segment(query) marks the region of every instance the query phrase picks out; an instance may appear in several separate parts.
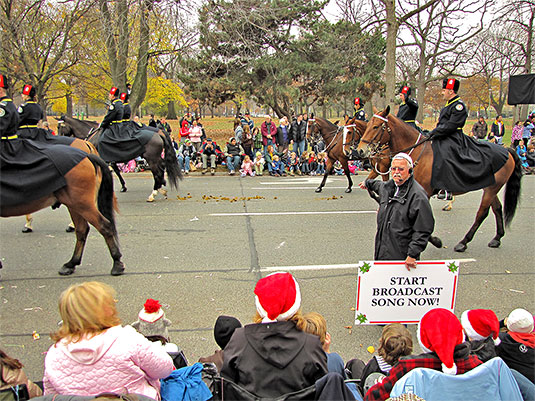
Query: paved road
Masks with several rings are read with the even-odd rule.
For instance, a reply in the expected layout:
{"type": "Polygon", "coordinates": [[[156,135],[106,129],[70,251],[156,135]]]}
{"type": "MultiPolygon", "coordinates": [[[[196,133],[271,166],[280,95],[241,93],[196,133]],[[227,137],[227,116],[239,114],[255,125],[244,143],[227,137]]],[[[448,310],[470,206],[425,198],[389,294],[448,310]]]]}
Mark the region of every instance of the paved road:
{"type": "MultiPolygon", "coordinates": [[[[324,270],[301,270],[294,273],[301,286],[304,311],[318,311],[326,317],[333,340],[332,350],[340,353],[345,360],[356,356],[366,360],[370,357],[366,350],[369,345],[376,346],[382,328],[371,326],[348,329],[354,319],[356,272],[354,268],[331,269],[329,265],[348,264],[372,258],[376,205],[363,190],[356,189],[350,194],[343,193],[346,183],[343,177],[331,178],[322,194],[313,193],[320,177],[281,178],[267,177],[230,177],[221,173],[215,176],[190,176],[181,182],[179,191],[171,191],[168,200],[159,199],[153,203],[144,202],[152,187],[151,178],[145,173],[127,175],[128,193],[117,193],[121,210],[117,221],[127,274],[121,277],[110,277],[111,259],[102,238],[94,229],[90,232],[82,266],[70,277],[58,277],[57,270],[71,255],[75,237],[65,232],[69,216],[64,206],[55,211],[48,209],[35,214],[34,234],[21,234],[24,217],[0,219],[1,246],[0,253],[4,266],[0,286],[0,347],[23,361],[31,378],[38,379],[42,376],[44,353],[51,344],[48,334],[56,329],[59,318],[56,305],[60,294],[69,284],[89,280],[100,280],[112,285],[118,293],[120,315],[125,323],[133,322],[147,297],[159,299],[165,306],[166,315],[173,322],[171,336],[192,362],[216,349],[212,333],[213,323],[219,314],[236,315],[242,322],[249,323],[255,312],[253,290],[255,282],[270,269],[286,270],[288,266],[322,265],[324,270]],[[40,334],[40,340],[31,339],[33,330],[40,334]]],[[[535,310],[533,257],[535,176],[525,176],[523,182],[522,201],[512,226],[498,250],[485,246],[495,233],[494,219],[490,215],[463,256],[451,250],[468,229],[473,220],[481,191],[458,198],[452,212],[441,212],[442,202],[432,200],[436,221],[436,232],[448,247],[443,249],[427,248],[423,259],[475,258],[475,262],[461,264],[456,310],[458,314],[469,308],[492,308],[501,318],[516,306],[535,310]]]]}

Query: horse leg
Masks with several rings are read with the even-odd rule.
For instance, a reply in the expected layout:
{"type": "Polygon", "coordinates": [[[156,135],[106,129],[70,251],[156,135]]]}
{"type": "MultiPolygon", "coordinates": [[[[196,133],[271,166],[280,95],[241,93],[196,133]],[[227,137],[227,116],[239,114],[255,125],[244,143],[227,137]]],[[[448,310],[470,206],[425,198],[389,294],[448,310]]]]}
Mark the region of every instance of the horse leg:
{"type": "Polygon", "coordinates": [[[125,182],[117,165],[114,161],[113,163],[112,161],[111,166],[113,170],[117,176],[121,184],[121,192],[126,192],[127,190],[127,186],[126,188],[125,182]]]}
{"type": "Polygon", "coordinates": [[[347,193],[351,193],[352,191],[352,187],[353,183],[351,177],[351,176],[348,165],[348,160],[343,158],[340,161],[342,165],[343,169],[348,181],[348,186],[346,190],[344,191],[347,193]]]}
{"type": "Polygon", "coordinates": [[[22,233],[29,233],[33,232],[32,224],[33,222],[33,215],[31,214],[25,214],[26,222],[23,229],[22,228],[22,233]]]}
{"type": "Polygon", "coordinates": [[[70,275],[74,273],[76,267],[80,265],[86,241],[90,228],[87,222],[81,215],[70,209],[69,208],[70,215],[75,227],[76,241],[75,248],[72,256],[70,260],[62,266],[58,273],[61,275],[70,275]]]}
{"type": "Polygon", "coordinates": [[[503,210],[502,205],[497,195],[491,205],[496,221],[496,230],[497,228],[496,236],[488,243],[488,247],[494,248],[498,248],[501,244],[501,239],[505,234],[503,214],[503,210]]]}
{"type": "Polygon", "coordinates": [[[149,164],[153,176],[154,182],[153,190],[147,200],[147,202],[153,202],[159,191],[163,195],[166,200],[167,198],[167,190],[161,186],[165,185],[164,173],[165,173],[163,160],[160,157],[159,159],[150,161],[149,164]]]}
{"type": "Polygon", "coordinates": [[[477,230],[488,215],[490,207],[493,201],[496,196],[496,192],[486,188],[484,191],[481,203],[479,208],[477,212],[475,220],[472,226],[463,239],[454,247],[454,251],[459,252],[463,252],[467,249],[467,245],[473,238],[477,230]]]}
{"type": "Polygon", "coordinates": [[[325,186],[328,175],[332,174],[333,164],[330,160],[331,159],[327,159],[325,173],[321,182],[318,188],[316,188],[315,192],[318,193],[322,192],[323,187],[325,186]]]}

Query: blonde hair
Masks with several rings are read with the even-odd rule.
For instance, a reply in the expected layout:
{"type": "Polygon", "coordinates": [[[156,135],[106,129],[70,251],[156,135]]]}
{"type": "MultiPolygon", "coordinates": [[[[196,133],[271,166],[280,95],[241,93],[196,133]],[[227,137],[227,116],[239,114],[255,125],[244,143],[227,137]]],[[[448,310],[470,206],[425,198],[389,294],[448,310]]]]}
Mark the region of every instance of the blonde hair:
{"type": "MultiPolygon", "coordinates": [[[[287,320],[287,321],[291,321],[295,323],[298,330],[306,332],[305,328],[306,328],[307,323],[302,313],[300,308],[294,315],[287,320]]],[[[262,323],[263,318],[259,315],[258,310],[253,318],[253,322],[256,323],[262,323]]]]}
{"type": "Polygon", "coordinates": [[[378,349],[378,353],[385,361],[391,365],[396,364],[401,356],[410,355],[413,349],[413,343],[411,334],[406,327],[398,323],[394,323],[384,326],[378,349]]]}
{"type": "Polygon", "coordinates": [[[306,327],[302,330],[307,333],[312,334],[318,336],[323,347],[325,343],[327,331],[327,326],[325,318],[320,314],[316,312],[308,312],[303,317],[306,322],[306,327]]]}
{"type": "Polygon", "coordinates": [[[86,336],[92,337],[109,328],[121,324],[116,307],[115,290],[110,286],[100,282],[93,281],[72,285],[61,294],[59,302],[59,310],[62,320],[62,324],[59,330],[50,337],[57,342],[64,338],[70,342],[76,342],[86,336]]]}

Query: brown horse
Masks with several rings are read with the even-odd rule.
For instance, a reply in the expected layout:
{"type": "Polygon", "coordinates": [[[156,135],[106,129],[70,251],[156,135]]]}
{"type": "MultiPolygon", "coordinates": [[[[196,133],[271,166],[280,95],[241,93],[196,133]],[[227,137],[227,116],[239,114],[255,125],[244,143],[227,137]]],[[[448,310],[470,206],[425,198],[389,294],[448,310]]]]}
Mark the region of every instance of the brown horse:
{"type": "MultiPolygon", "coordinates": [[[[426,191],[429,198],[437,191],[431,187],[431,177],[433,162],[433,152],[428,139],[424,137],[416,130],[392,115],[389,115],[390,107],[388,106],[384,111],[375,114],[370,121],[358,147],[360,157],[372,157],[388,147],[392,156],[400,152],[410,153],[414,161],[414,177],[426,191]]],[[[519,199],[521,186],[522,170],[520,161],[515,152],[509,149],[509,156],[507,162],[494,175],[495,183],[483,189],[483,196],[473,224],[462,240],[453,249],[458,252],[463,252],[467,249],[467,245],[473,238],[477,230],[488,214],[491,207],[495,215],[497,231],[495,237],[488,243],[488,247],[500,247],[501,239],[505,235],[504,222],[506,227],[510,224],[515,214],[519,199]],[[505,184],[504,205],[503,209],[497,194],[505,184]]],[[[454,195],[459,195],[467,192],[461,192],[454,195]]]]}
{"type": "MultiPolygon", "coordinates": [[[[354,119],[347,119],[344,126],[338,126],[323,118],[316,117],[307,120],[307,139],[319,140],[320,135],[322,137],[326,147],[325,151],[328,157],[326,163],[325,173],[320,185],[315,191],[320,193],[326,182],[327,178],[332,172],[334,168],[334,163],[336,160],[340,161],[348,181],[348,187],[344,192],[351,193],[353,184],[348,166],[350,147],[358,143],[366,128],[366,122],[354,119]]],[[[383,179],[388,181],[388,176],[389,160],[383,159],[379,159],[379,166],[377,162],[368,177],[373,179],[379,175],[376,170],[386,174],[383,179]]]]}
{"type": "MultiPolygon", "coordinates": [[[[154,179],[153,191],[146,201],[153,202],[159,191],[167,199],[167,190],[163,188],[166,184],[165,177],[165,171],[172,187],[178,188],[178,181],[182,176],[171,140],[169,136],[170,135],[160,129],[159,132],[155,132],[149,142],[145,145],[144,150],[143,157],[148,163],[154,179]],[[162,158],[162,151],[165,156],[162,158]]],[[[71,136],[89,141],[96,146],[98,142],[101,131],[96,129],[97,123],[93,122],[82,121],[68,116],[62,116],[58,123],[58,132],[60,135],[71,136]]],[[[125,183],[115,163],[110,164],[118,176],[122,186],[122,192],[126,191],[125,183]]]]}
{"type": "Polygon", "coordinates": [[[105,239],[113,260],[112,275],[121,275],[124,271],[124,266],[121,260],[122,255],[120,251],[114,215],[117,206],[113,188],[113,179],[106,163],[96,155],[88,154],[87,158],[83,159],[80,163],[71,169],[64,177],[66,181],[66,186],[42,198],[14,206],[0,206],[0,216],[7,217],[29,214],[58,203],[64,204],[68,209],[75,226],[76,242],[73,254],[70,260],[59,269],[59,275],[70,275],[81,262],[82,255],[89,231],[89,223],[95,227],[105,239]]]}

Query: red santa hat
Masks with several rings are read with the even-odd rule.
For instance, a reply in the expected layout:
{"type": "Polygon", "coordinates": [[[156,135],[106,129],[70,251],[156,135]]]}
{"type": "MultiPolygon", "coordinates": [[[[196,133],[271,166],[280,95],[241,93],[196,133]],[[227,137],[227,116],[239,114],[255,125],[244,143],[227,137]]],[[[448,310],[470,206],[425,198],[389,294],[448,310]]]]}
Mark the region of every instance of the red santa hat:
{"type": "Polygon", "coordinates": [[[453,356],[455,346],[464,342],[464,335],[463,330],[458,318],[453,313],[446,309],[441,308],[437,308],[431,310],[424,315],[420,321],[417,332],[419,343],[423,350],[428,353],[435,352],[442,363],[442,371],[447,374],[454,375],[457,373],[457,366],[455,365],[453,356]]]}
{"type": "Polygon", "coordinates": [[[158,300],[151,299],[147,299],[144,305],[144,308],[140,311],[138,316],[139,320],[150,323],[154,323],[165,315],[158,300]]]}
{"type": "Polygon", "coordinates": [[[497,316],[492,310],[484,309],[475,309],[473,310],[468,310],[463,312],[461,316],[461,324],[468,337],[473,340],[484,340],[491,335],[496,346],[500,344],[499,333],[499,322],[497,316]]]}
{"type": "Polygon", "coordinates": [[[286,272],[275,272],[259,280],[256,285],[254,292],[256,296],[255,300],[257,311],[262,318],[264,323],[278,321],[285,321],[292,317],[300,308],[301,300],[301,296],[299,286],[297,282],[291,274],[286,272]]]}

